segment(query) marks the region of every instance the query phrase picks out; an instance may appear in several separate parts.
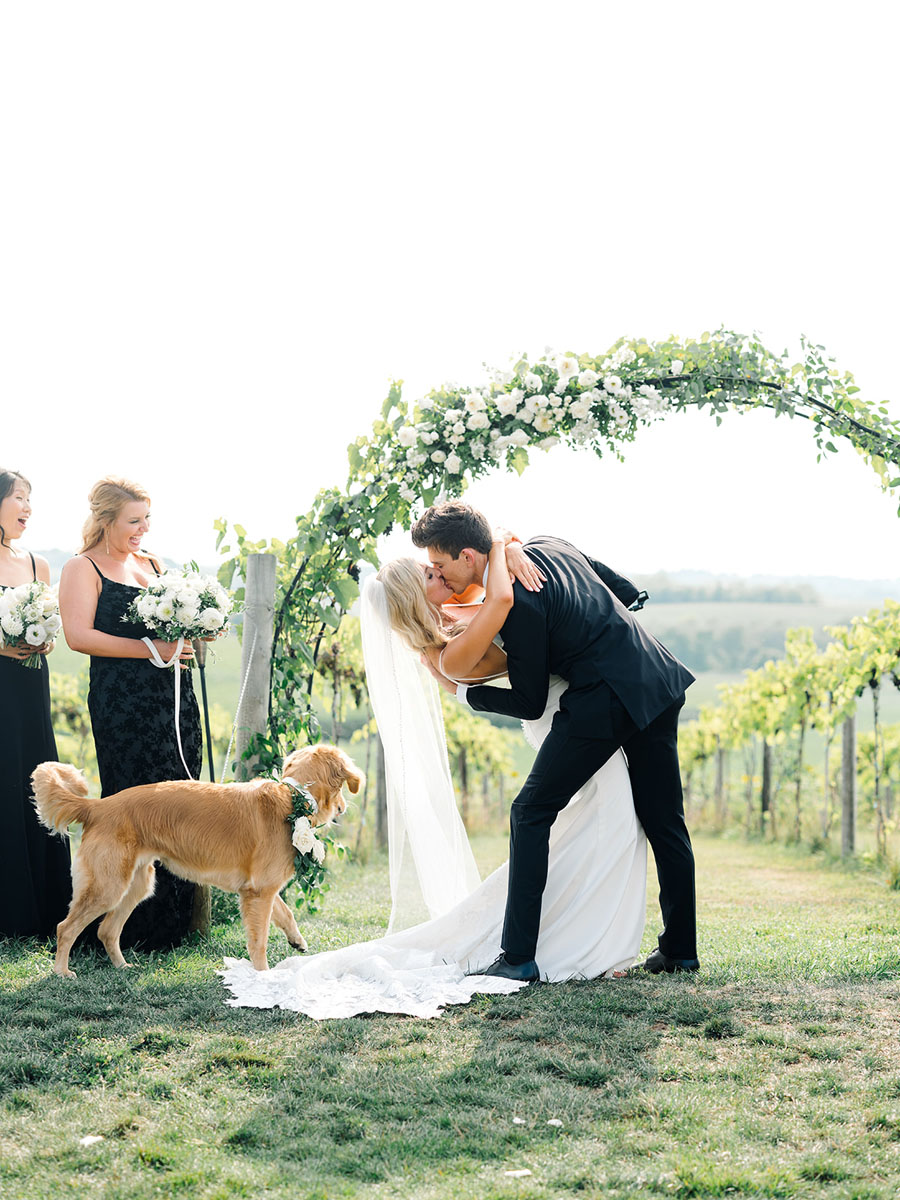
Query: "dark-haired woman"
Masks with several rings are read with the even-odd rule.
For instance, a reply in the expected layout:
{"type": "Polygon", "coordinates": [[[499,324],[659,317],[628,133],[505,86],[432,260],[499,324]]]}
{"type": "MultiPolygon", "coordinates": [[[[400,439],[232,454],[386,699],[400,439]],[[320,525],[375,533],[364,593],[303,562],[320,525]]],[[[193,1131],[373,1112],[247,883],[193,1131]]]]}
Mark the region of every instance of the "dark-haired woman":
{"type": "MultiPolygon", "coordinates": [[[[53,645],[26,648],[0,647],[0,936],[52,936],[67,910],[72,893],[68,843],[41,827],[32,804],[30,774],[40,762],[57,759],[50,709],[49,672],[45,658],[38,670],[23,666],[23,660],[35,652],[46,655],[53,645]]],[[[50,583],[48,562],[16,546],[25,532],[31,512],[31,486],[19,473],[0,468],[0,589],[12,588],[37,580],[50,583]]]]}

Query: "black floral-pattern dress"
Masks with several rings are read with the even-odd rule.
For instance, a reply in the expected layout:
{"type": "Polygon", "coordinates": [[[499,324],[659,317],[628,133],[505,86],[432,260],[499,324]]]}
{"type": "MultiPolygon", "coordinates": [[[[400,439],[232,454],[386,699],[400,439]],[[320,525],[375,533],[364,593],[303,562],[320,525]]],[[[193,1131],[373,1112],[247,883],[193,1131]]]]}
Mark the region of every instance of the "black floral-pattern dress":
{"type": "MultiPolygon", "coordinates": [[[[91,656],[89,706],[103,797],[135,785],[187,778],[175,738],[174,669],[160,670],[150,660],[91,656]]],[[[193,910],[195,884],[177,878],[157,863],[155,894],[138,905],[124,927],[120,945],[151,949],[168,948],[179,944],[188,932],[193,910]]],[[[139,639],[154,636],[144,624],[122,620],[130,603],[143,589],[108,579],[90,559],[102,582],[94,623],[96,630],[115,636],[139,639]]],[[[194,779],[200,777],[202,754],[200,715],[189,670],[181,670],[180,731],[185,760],[194,779]]]]}
{"type": "MultiPolygon", "coordinates": [[[[0,655],[0,936],[54,936],[57,924],[65,917],[71,897],[71,874],[68,842],[41,826],[33,804],[30,776],[35,767],[43,761],[54,761],[58,758],[51,718],[48,663],[44,657],[38,670],[27,667],[13,658],[0,655]]],[[[33,576],[37,577],[32,556],[33,576]]]]}

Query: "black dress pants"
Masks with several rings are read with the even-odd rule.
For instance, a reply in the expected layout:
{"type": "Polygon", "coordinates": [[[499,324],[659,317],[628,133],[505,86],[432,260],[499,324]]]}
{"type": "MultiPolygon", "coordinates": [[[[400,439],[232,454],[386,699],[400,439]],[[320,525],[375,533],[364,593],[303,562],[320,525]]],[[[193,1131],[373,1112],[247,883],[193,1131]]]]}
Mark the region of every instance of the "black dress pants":
{"type": "Polygon", "coordinates": [[[694,859],[684,816],[682,787],[677,754],[677,718],[684,701],[684,695],[640,731],[610,690],[608,735],[594,738],[569,733],[568,713],[560,712],[540,749],[528,778],[512,804],[510,816],[510,860],[508,894],[502,941],[504,952],[517,962],[534,958],[539,930],[542,897],[547,877],[550,829],[559,812],[600,767],[621,747],[628,759],[635,811],[654,853],[660,890],[659,896],[664,928],[658,942],[663,954],[678,958],[696,958],[696,935],[694,859]]]}

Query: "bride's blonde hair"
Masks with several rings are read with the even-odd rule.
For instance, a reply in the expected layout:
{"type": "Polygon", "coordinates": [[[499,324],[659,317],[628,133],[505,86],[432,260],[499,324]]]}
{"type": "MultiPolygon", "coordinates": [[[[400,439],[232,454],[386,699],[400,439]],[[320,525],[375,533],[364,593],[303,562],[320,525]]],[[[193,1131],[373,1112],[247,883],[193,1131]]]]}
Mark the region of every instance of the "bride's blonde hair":
{"type": "Polygon", "coordinates": [[[108,529],[115,521],[126,504],[133,501],[140,501],[150,504],[150,498],[146,491],[137,484],[121,477],[107,476],[98,481],[92,488],[88,497],[90,513],[83,527],[82,535],[83,543],[79,552],[81,554],[97,546],[103,539],[108,529]]]}
{"type": "Polygon", "coordinates": [[[433,648],[443,649],[450,637],[442,628],[439,614],[427,599],[425,589],[425,578],[421,563],[411,557],[393,559],[381,567],[377,575],[384,588],[391,627],[403,638],[413,651],[420,653],[433,648]]]}

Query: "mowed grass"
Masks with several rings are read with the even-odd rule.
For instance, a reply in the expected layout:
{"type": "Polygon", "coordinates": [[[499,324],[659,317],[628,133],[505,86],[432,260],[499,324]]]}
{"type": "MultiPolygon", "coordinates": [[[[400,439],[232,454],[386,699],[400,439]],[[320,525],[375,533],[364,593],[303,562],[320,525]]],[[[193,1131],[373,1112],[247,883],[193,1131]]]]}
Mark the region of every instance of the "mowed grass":
{"type": "MultiPolygon", "coordinates": [[[[900,897],[876,874],[828,869],[816,860],[778,848],[703,837],[697,840],[703,971],[696,977],[644,977],[543,986],[509,997],[480,998],[433,1021],[382,1016],[316,1023],[293,1013],[230,1009],[215,971],[224,954],[243,954],[240,928],[226,926],[170,955],[136,956],[137,967],[119,973],[87,953],[76,960],[76,982],[50,975],[50,946],[4,943],[0,949],[0,1197],[307,1197],[515,1198],[606,1197],[896,1197],[900,1175],[900,897]]],[[[321,915],[301,922],[314,950],[381,932],[388,908],[385,866],[342,866],[321,915]]],[[[485,867],[504,857],[500,838],[477,846],[485,867]]],[[[651,887],[647,947],[652,946],[658,918],[651,887]]],[[[271,962],[288,952],[282,935],[272,932],[271,962]]]]}

